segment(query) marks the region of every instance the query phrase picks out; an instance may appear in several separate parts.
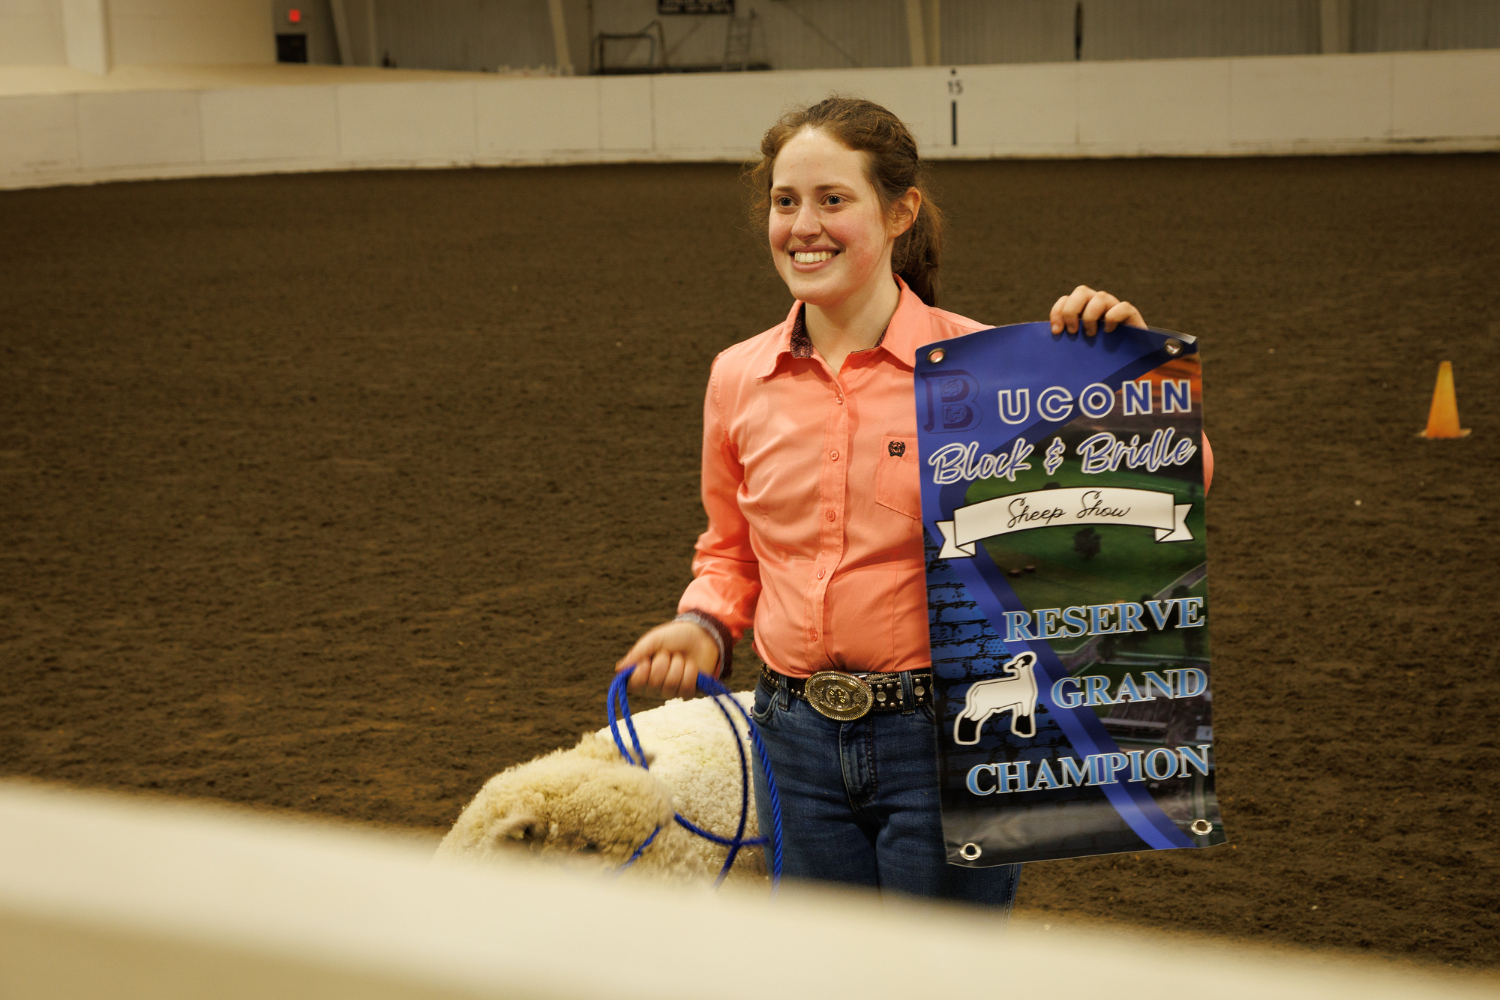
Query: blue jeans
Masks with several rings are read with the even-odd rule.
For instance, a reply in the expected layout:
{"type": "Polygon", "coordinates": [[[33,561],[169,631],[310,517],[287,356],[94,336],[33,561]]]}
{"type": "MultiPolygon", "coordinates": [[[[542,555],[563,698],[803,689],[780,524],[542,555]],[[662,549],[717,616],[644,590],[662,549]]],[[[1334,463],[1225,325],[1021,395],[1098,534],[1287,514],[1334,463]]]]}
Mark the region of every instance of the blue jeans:
{"type": "MultiPolygon", "coordinates": [[[[986,905],[1009,911],[1019,882],[1020,864],[968,869],[946,863],[941,821],[935,720],[927,705],[907,714],[896,712],[871,713],[856,721],[842,723],[819,714],[807,701],[792,696],[781,681],[773,689],[763,677],[756,690],[753,712],[774,769],[782,811],[784,850],[783,872],[786,877],[841,883],[915,896],[986,905]]],[[[755,768],[755,792],[760,831],[769,836],[773,826],[764,775],[755,768]]],[[[913,699],[909,675],[905,680],[907,699],[913,699]]]]}

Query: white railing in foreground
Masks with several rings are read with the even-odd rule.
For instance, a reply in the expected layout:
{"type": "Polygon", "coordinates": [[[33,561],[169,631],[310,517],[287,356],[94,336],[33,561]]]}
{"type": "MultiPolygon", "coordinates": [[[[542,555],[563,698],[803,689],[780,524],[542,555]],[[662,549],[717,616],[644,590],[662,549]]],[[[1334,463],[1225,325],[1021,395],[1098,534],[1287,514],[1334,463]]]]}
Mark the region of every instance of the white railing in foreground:
{"type": "Polygon", "coordinates": [[[1213,997],[1217,1000],[1495,997],[1483,980],[1432,977],[1374,962],[1282,955],[1175,936],[1044,930],[1020,921],[1007,931],[981,913],[916,905],[883,907],[865,895],[788,891],[773,902],[755,892],[710,893],[524,866],[488,868],[434,866],[428,848],[396,837],[209,806],[171,803],[0,782],[0,995],[12,1000],[44,998],[343,997],[674,998],[882,998],[1012,996],[1213,997]]]}
{"type": "Polygon", "coordinates": [[[226,85],[223,66],[198,87],[0,95],[0,188],[141,178],[343,169],[584,162],[742,160],[754,155],[761,133],[784,106],[840,92],[862,95],[887,105],[911,125],[932,158],[1194,155],[1212,156],[1500,149],[1500,50],[1352,55],[1159,60],[923,68],[536,79],[456,74],[450,80],[412,79],[391,71],[388,82],[367,82],[370,70],[325,70],[326,84],[226,85]]]}

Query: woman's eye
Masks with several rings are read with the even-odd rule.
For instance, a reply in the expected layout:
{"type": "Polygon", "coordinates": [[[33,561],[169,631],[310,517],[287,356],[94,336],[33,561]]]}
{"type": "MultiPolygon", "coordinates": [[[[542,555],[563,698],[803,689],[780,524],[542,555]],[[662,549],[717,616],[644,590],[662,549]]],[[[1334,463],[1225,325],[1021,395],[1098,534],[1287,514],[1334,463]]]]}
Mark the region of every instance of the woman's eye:
{"type": "Polygon", "coordinates": [[[827,204],[831,206],[842,204],[844,200],[840,195],[830,195],[827,200],[827,204]]]}
{"type": "Polygon", "coordinates": [[[787,197],[781,197],[775,200],[777,207],[783,208],[792,207],[793,203],[791,199],[787,197]]]}

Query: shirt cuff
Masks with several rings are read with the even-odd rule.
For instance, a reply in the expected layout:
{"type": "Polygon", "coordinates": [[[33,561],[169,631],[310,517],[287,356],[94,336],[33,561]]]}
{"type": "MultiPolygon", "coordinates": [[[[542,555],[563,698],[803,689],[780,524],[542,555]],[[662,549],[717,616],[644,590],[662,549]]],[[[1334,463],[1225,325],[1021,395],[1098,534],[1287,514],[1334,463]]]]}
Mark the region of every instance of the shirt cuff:
{"type": "Polygon", "coordinates": [[[715,616],[697,609],[690,609],[677,615],[673,621],[686,621],[697,625],[705,630],[715,642],[719,655],[718,670],[715,676],[721,681],[728,680],[732,671],[732,657],[734,645],[732,634],[727,626],[715,616]]]}

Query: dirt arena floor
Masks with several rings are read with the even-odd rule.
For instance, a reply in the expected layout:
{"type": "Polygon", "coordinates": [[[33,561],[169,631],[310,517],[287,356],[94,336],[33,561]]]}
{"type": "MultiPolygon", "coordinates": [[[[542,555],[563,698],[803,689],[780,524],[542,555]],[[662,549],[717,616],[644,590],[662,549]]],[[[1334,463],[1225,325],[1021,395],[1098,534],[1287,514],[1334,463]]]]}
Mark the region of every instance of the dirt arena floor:
{"type": "MultiPolygon", "coordinates": [[[[136,183],[0,194],[0,773],[442,830],[488,775],[602,725],[609,667],[640,631],[673,612],[702,516],[696,485],[702,389],[713,354],[781,319],[789,301],[746,222],[735,168],[716,165],[339,174],[136,183]]],[[[1030,865],[1019,902],[1029,912],[1500,967],[1497,720],[1500,686],[1496,495],[1500,492],[1499,156],[1231,160],[940,164],[935,187],[951,221],[943,305],[993,324],[1042,318],[1057,295],[1084,281],[1131,297],[1154,325],[1201,335],[1217,478],[1209,501],[1219,785],[1231,847],[1030,865]],[[1467,440],[1419,441],[1439,361],[1453,360],[1467,440]]]]}

